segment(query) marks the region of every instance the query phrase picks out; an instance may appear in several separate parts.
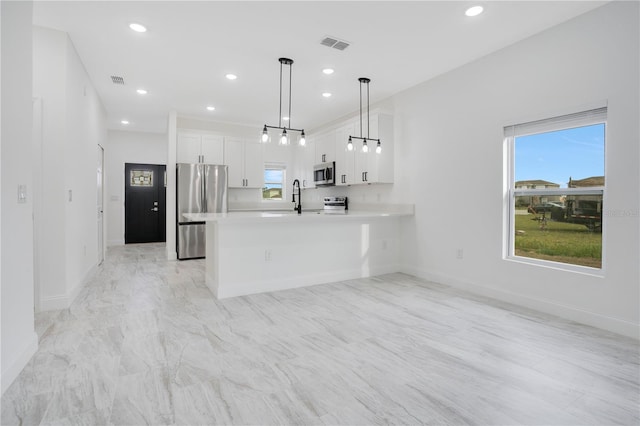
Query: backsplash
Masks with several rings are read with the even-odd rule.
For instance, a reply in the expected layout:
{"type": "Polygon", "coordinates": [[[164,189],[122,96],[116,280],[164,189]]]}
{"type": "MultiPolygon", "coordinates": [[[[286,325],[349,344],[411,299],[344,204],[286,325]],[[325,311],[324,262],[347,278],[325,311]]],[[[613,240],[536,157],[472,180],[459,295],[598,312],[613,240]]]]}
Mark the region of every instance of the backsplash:
{"type": "MultiPolygon", "coordinates": [[[[318,209],[323,207],[323,198],[329,196],[348,196],[350,208],[377,210],[382,207],[389,207],[395,203],[391,196],[393,185],[389,184],[373,184],[375,185],[339,186],[326,187],[302,190],[302,201],[303,209],[318,209]]],[[[230,210],[283,210],[293,208],[291,197],[291,188],[286,188],[285,200],[281,201],[267,200],[262,201],[260,189],[249,189],[233,188],[229,190],[228,202],[230,210]]]]}

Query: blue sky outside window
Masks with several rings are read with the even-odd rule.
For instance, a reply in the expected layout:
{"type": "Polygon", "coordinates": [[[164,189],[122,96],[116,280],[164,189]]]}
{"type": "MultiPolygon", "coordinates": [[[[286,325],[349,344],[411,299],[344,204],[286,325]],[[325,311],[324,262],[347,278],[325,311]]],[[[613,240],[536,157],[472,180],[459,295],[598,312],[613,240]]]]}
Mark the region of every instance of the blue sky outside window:
{"type": "Polygon", "coordinates": [[[595,176],[604,176],[604,150],[605,124],[597,124],[587,126],[529,135],[515,137],[515,181],[532,180],[543,180],[559,184],[561,188],[566,188],[570,177],[574,180],[578,180],[595,176]]]}

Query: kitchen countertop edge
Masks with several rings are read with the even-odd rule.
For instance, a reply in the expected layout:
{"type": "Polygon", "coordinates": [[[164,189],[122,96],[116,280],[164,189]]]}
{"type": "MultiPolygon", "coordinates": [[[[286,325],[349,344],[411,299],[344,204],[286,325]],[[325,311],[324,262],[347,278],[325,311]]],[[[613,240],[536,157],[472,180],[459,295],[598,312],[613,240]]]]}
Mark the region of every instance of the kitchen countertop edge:
{"type": "Polygon", "coordinates": [[[300,222],[302,221],[309,222],[345,220],[353,220],[372,219],[390,217],[404,217],[413,216],[413,212],[400,212],[366,211],[350,210],[345,213],[327,213],[323,211],[304,211],[300,216],[294,212],[245,211],[237,211],[226,213],[190,213],[184,214],[184,217],[192,221],[216,222],[222,224],[249,222],[300,222]]]}

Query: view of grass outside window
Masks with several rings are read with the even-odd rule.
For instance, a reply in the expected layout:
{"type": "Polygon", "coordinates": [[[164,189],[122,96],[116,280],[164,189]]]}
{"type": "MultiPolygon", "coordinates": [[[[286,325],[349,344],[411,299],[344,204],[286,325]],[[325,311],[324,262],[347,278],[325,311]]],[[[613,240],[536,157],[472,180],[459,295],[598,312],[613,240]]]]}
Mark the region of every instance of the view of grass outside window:
{"type": "Polygon", "coordinates": [[[602,269],[602,227],[603,199],[605,181],[604,160],[606,108],[504,128],[510,145],[512,178],[510,192],[511,197],[510,216],[510,256],[551,261],[602,269]]]}
{"type": "Polygon", "coordinates": [[[263,200],[284,200],[284,194],[285,168],[281,166],[265,166],[264,173],[264,185],[262,195],[263,200]]]}

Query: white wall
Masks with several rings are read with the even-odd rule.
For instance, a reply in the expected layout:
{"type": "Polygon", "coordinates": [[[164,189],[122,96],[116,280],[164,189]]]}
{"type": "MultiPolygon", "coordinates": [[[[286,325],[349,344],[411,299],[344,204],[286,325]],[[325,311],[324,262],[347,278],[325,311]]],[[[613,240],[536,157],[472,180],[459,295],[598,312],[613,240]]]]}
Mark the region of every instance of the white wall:
{"type": "Polygon", "coordinates": [[[639,169],[639,43],[638,2],[614,2],[397,95],[390,100],[395,111],[396,178],[394,188],[389,194],[391,201],[415,203],[416,219],[403,230],[405,272],[474,291],[621,333],[638,337],[639,309],[639,169]],[[609,105],[606,151],[607,186],[604,236],[605,276],[599,277],[522,264],[503,259],[503,199],[504,195],[503,126],[575,111],[605,100],[609,105]],[[464,260],[456,260],[456,248],[464,248],[464,260]],[[629,212],[631,216],[618,216],[615,212],[629,212]]]}
{"type": "Polygon", "coordinates": [[[105,179],[108,186],[106,199],[107,245],[124,245],[124,163],[156,164],[167,165],[167,134],[125,131],[108,130],[109,149],[105,156],[105,179]]]}
{"type": "Polygon", "coordinates": [[[60,302],[51,308],[63,308],[66,302],[66,202],[67,198],[65,172],[66,115],[65,98],[66,34],[58,31],[33,26],[33,95],[42,102],[42,154],[35,153],[35,160],[40,169],[41,205],[47,206],[46,214],[39,215],[39,220],[36,225],[40,236],[37,247],[40,277],[44,280],[39,286],[40,305],[37,309],[42,309],[42,303],[50,306],[55,299],[60,302]]]}
{"type": "Polygon", "coordinates": [[[1,82],[2,91],[1,98],[1,185],[2,214],[0,226],[2,230],[1,251],[1,347],[0,378],[2,393],[7,389],[37,349],[37,336],[34,330],[33,255],[33,224],[32,220],[33,202],[33,187],[31,158],[32,120],[32,47],[31,20],[32,2],[1,2],[1,55],[2,59],[1,82]],[[17,203],[18,185],[26,185],[27,194],[26,203],[17,203]]]}
{"type": "Polygon", "coordinates": [[[67,34],[55,30],[33,27],[33,95],[42,101],[42,152],[34,154],[41,160],[41,180],[43,214],[36,215],[38,239],[39,310],[59,309],[68,307],[98,263],[97,181],[96,147],[101,144],[108,153],[106,130],[106,114],[99,98],[67,34]]]}

